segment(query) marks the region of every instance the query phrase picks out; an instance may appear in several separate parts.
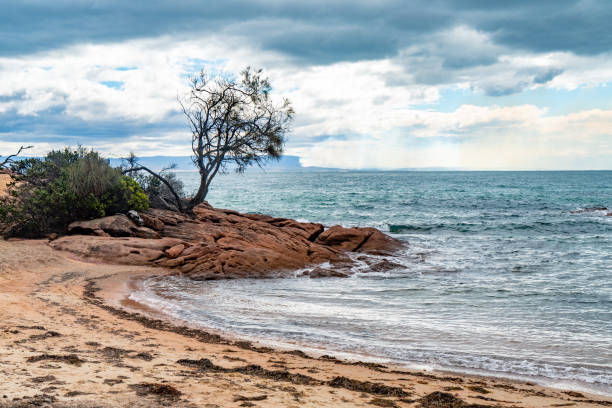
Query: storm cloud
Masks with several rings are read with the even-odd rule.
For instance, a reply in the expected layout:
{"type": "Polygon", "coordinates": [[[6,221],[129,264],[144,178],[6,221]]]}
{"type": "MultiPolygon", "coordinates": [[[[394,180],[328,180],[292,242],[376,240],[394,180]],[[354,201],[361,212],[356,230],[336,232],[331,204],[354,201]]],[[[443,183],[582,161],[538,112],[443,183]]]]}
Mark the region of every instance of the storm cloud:
{"type": "MultiPolygon", "coordinates": [[[[279,52],[313,64],[383,58],[395,55],[403,48],[417,45],[428,35],[461,25],[466,25],[485,33],[489,33],[497,44],[532,52],[568,51],[579,55],[591,55],[611,51],[612,35],[609,25],[612,20],[612,2],[592,0],[488,1],[484,0],[343,1],[282,2],[273,0],[208,2],[189,0],[130,1],[120,2],[107,0],[77,1],[58,0],[51,2],[43,0],[5,1],[0,19],[0,55],[21,55],[84,42],[100,43],[169,35],[192,37],[213,33],[228,36],[242,36],[265,49],[279,52]]],[[[470,59],[451,59],[446,63],[452,66],[475,63],[470,59]]]]}

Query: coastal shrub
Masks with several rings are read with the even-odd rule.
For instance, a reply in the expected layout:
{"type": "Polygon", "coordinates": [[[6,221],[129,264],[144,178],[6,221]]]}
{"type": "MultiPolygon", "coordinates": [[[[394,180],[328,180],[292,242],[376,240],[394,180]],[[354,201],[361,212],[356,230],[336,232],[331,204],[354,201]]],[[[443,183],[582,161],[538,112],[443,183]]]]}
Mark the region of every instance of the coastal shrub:
{"type": "MultiPolygon", "coordinates": [[[[149,207],[155,208],[168,209],[178,211],[176,207],[174,197],[170,189],[158,178],[145,172],[134,172],[130,174],[138,183],[148,198],[149,207]]],[[[184,186],[183,182],[179,179],[175,173],[166,171],[159,174],[166,180],[181,199],[185,198],[184,186]]]]}
{"type": "Polygon", "coordinates": [[[130,209],[142,211],[148,209],[148,198],[138,183],[129,177],[121,174],[120,170],[110,166],[108,162],[96,152],[79,147],[75,150],[67,149],[50,152],[44,159],[28,159],[15,163],[13,167],[15,183],[10,189],[10,195],[0,199],[0,222],[4,223],[4,235],[39,236],[51,232],[62,232],[69,223],[75,220],[91,219],[128,211],[130,209]]]}
{"type": "Polygon", "coordinates": [[[123,199],[126,204],[128,208],[141,211],[149,208],[149,199],[147,195],[143,190],[140,185],[137,181],[128,176],[123,175],[120,180],[122,195],[123,193],[123,199]]]}

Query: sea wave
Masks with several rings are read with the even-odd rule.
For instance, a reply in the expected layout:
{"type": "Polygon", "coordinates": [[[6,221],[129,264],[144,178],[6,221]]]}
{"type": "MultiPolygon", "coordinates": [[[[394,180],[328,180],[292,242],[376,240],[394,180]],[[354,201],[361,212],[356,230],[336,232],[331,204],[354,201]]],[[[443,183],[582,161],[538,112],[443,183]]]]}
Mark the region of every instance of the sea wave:
{"type": "Polygon", "coordinates": [[[480,222],[468,223],[464,222],[452,223],[432,223],[410,224],[387,224],[387,229],[391,234],[431,233],[449,231],[447,232],[470,233],[487,233],[494,232],[499,234],[510,231],[531,231],[547,233],[576,233],[587,232],[592,233],[603,232],[607,232],[610,227],[608,220],[588,219],[564,219],[566,220],[548,221],[508,222],[499,221],[497,222],[480,222]]]}

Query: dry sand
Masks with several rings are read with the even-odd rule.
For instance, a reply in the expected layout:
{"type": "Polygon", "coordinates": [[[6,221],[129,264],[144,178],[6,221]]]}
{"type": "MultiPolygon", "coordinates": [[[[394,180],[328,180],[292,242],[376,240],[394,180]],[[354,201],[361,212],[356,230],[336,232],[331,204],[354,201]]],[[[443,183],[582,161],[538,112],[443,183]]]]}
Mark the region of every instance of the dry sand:
{"type": "Polygon", "coordinates": [[[7,194],[7,190],[8,190],[7,186],[11,181],[12,183],[12,179],[10,175],[6,173],[0,173],[0,197],[2,197],[7,194]]]}
{"type": "MultiPolygon", "coordinates": [[[[507,407],[591,407],[612,406],[612,398],[547,388],[521,382],[444,373],[411,371],[394,367],[342,362],[271,349],[255,348],[245,342],[226,340],[215,335],[128,312],[115,306],[121,299],[121,289],[132,277],[165,272],[160,269],[106,265],[81,262],[51,249],[43,239],[22,241],[0,241],[0,407],[56,406],[61,407],[162,406],[217,407],[257,406],[264,407],[418,407],[422,397],[436,391],[449,393],[471,404],[507,407]]],[[[468,406],[456,405],[422,405],[434,407],[468,406]]]]}

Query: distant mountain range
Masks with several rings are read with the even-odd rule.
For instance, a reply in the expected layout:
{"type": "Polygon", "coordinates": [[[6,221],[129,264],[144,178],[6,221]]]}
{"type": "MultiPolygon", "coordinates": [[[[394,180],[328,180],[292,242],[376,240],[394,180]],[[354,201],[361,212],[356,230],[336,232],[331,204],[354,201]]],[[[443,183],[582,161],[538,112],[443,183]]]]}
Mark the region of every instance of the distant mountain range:
{"type": "MultiPolygon", "coordinates": [[[[150,156],[138,158],[139,163],[154,170],[159,170],[174,164],[176,165],[175,170],[197,170],[194,165],[190,156],[150,156]]],[[[282,157],[277,161],[269,161],[265,166],[265,171],[315,171],[338,170],[338,169],[318,167],[305,167],[301,165],[299,156],[293,156],[287,155],[282,157]]],[[[118,166],[122,164],[122,159],[112,158],[109,163],[113,166],[118,166]]],[[[259,170],[257,166],[248,169],[250,171],[259,170]]]]}
{"type": "MultiPolygon", "coordinates": [[[[284,155],[277,161],[269,161],[262,170],[255,166],[248,169],[247,171],[345,171],[348,169],[327,167],[305,166],[301,165],[299,156],[284,155]]],[[[146,157],[138,157],[141,164],[154,170],[159,170],[167,167],[172,164],[176,165],[175,170],[181,171],[192,170],[196,170],[194,165],[190,156],[150,156],[146,157]]],[[[461,170],[457,168],[429,167],[427,168],[406,168],[396,169],[393,171],[454,171],[461,170]]],[[[118,166],[122,164],[122,159],[113,158],[109,160],[112,166],[118,166]]],[[[362,171],[381,171],[381,169],[372,168],[370,169],[355,169],[362,171]]]]}
{"type": "MultiPolygon", "coordinates": [[[[264,170],[259,169],[257,166],[251,167],[246,171],[346,171],[350,170],[359,171],[383,171],[385,170],[375,168],[359,169],[351,169],[328,167],[306,166],[302,166],[299,156],[284,155],[277,161],[270,161],[264,166],[264,170]]],[[[174,170],[181,171],[195,171],[196,169],[192,161],[191,156],[147,156],[138,158],[139,163],[155,171],[158,171],[175,163],[176,166],[174,170]]],[[[431,167],[425,168],[404,168],[389,170],[390,171],[460,171],[463,169],[457,168],[431,167]]],[[[109,158],[111,166],[117,167],[124,163],[122,158],[109,158]]],[[[21,160],[29,157],[27,156],[19,156],[21,160]]],[[[28,156],[33,158],[42,158],[40,157],[28,156]]]]}

